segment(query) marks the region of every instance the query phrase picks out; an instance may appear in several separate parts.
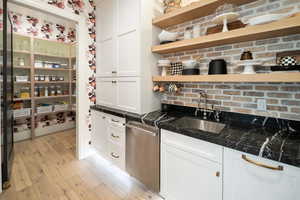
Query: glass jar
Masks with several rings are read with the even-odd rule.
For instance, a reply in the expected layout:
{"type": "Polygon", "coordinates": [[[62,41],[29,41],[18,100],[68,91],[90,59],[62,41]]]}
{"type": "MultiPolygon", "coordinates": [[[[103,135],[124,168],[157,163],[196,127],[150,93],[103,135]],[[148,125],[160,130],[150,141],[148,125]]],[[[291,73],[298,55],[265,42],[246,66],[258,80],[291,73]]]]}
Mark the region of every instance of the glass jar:
{"type": "Polygon", "coordinates": [[[34,89],[34,95],[35,97],[39,97],[39,87],[35,86],[34,89]]]}
{"type": "Polygon", "coordinates": [[[39,77],[40,81],[45,81],[45,76],[44,75],[40,75],[39,77]]]}
{"type": "Polygon", "coordinates": [[[49,75],[45,75],[45,81],[48,82],[50,81],[50,76],[49,75]]]}
{"type": "Polygon", "coordinates": [[[44,97],[45,95],[45,90],[43,86],[40,86],[39,89],[39,93],[40,97],[44,97]]]}
{"type": "Polygon", "coordinates": [[[56,81],[56,79],[57,81],[56,76],[51,76],[50,79],[50,81],[56,81]]]}
{"type": "Polygon", "coordinates": [[[61,86],[57,86],[56,89],[56,95],[59,95],[57,96],[62,95],[62,91],[61,86]]]}
{"type": "Polygon", "coordinates": [[[20,98],[30,98],[30,91],[29,87],[22,87],[20,90],[20,98]]]}
{"type": "Polygon", "coordinates": [[[50,96],[55,96],[56,95],[56,91],[54,86],[51,86],[50,89],[50,96]]]}
{"type": "Polygon", "coordinates": [[[45,86],[45,97],[48,97],[49,95],[48,87],[45,86]]]}
{"type": "Polygon", "coordinates": [[[35,81],[39,81],[40,80],[40,76],[39,75],[35,75],[34,78],[35,81]]]}

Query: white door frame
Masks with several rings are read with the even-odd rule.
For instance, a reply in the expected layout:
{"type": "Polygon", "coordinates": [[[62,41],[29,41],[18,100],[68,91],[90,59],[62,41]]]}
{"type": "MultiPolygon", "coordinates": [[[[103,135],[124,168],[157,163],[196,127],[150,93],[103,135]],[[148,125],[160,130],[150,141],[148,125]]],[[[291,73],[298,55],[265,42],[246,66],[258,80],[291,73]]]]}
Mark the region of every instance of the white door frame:
{"type": "Polygon", "coordinates": [[[88,143],[88,136],[89,132],[86,124],[87,120],[87,117],[85,113],[87,113],[89,109],[89,103],[87,103],[88,99],[86,87],[87,77],[88,70],[86,66],[88,62],[86,55],[87,42],[88,30],[87,30],[85,18],[81,16],[57,7],[53,6],[41,1],[31,0],[11,0],[11,3],[17,4],[37,10],[72,21],[76,23],[77,41],[77,49],[76,53],[77,58],[76,67],[76,86],[77,90],[76,95],[76,157],[81,160],[90,154],[90,149],[88,143]]]}

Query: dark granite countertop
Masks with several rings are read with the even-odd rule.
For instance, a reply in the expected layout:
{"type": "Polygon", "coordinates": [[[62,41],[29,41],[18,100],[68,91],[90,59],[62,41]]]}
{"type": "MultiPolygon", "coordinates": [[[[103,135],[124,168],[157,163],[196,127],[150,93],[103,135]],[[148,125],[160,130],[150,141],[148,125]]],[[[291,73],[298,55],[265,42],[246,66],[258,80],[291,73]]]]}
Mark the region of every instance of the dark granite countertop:
{"type": "Polygon", "coordinates": [[[225,128],[218,134],[211,133],[199,130],[182,127],[177,121],[179,119],[185,116],[193,117],[195,109],[178,106],[167,106],[167,108],[149,113],[145,115],[139,115],[101,106],[94,106],[90,108],[104,112],[124,117],[128,120],[142,121],[149,125],[154,125],[159,128],[171,131],[191,137],[199,139],[233,149],[258,156],[259,155],[265,158],[276,161],[295,166],[300,168],[300,122],[268,118],[268,120],[263,127],[262,124],[266,117],[233,113],[222,113],[221,123],[226,124],[225,128]],[[264,149],[262,150],[263,144],[266,144],[264,149]]]}

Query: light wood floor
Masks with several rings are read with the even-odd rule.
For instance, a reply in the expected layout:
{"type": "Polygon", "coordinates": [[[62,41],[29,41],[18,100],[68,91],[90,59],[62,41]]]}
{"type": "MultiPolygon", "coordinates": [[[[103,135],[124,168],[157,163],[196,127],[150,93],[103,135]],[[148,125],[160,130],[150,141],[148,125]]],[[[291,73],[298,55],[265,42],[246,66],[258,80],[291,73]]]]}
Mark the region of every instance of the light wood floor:
{"type": "Polygon", "coordinates": [[[124,173],[112,166],[97,155],[91,156],[83,160],[76,160],[75,155],[75,131],[72,130],[38,138],[32,141],[26,141],[15,144],[15,155],[12,176],[12,186],[7,190],[0,194],[0,200],[122,200],[161,200],[159,197],[148,191],[141,185],[124,173]]]}

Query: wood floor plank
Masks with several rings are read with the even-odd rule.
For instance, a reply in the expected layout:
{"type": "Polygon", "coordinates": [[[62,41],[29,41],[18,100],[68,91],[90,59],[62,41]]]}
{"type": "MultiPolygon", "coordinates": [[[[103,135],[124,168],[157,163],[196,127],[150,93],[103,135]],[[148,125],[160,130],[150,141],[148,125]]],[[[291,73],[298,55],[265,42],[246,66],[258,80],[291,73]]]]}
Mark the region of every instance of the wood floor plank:
{"type": "Polygon", "coordinates": [[[20,142],[15,144],[15,157],[12,172],[12,186],[0,195],[0,200],[162,200],[160,197],[152,193],[139,183],[115,167],[110,163],[96,155],[89,156],[88,158],[81,160],[77,160],[75,156],[76,142],[75,129],[66,131],[51,135],[39,137],[31,141],[20,142]]]}

